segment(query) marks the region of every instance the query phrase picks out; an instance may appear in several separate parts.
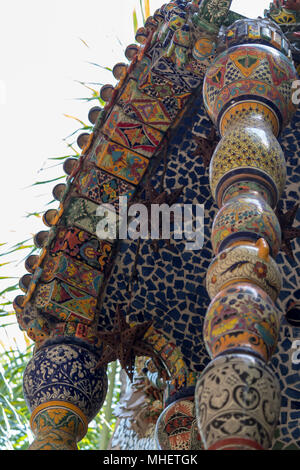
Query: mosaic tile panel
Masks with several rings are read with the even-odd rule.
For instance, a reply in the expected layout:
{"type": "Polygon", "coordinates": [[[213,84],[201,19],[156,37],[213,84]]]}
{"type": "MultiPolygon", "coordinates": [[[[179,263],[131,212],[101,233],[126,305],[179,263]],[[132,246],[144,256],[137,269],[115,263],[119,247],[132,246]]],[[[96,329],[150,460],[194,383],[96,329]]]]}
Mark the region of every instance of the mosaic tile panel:
{"type": "Polygon", "coordinates": [[[75,321],[87,324],[90,324],[95,318],[97,299],[78,289],[60,280],[56,280],[46,284],[40,284],[36,290],[34,300],[36,307],[43,310],[43,312],[48,314],[61,321],[75,321]]]}
{"type": "Polygon", "coordinates": [[[166,132],[170,126],[172,120],[169,115],[169,114],[162,101],[158,101],[143,93],[138,89],[135,81],[132,78],[126,85],[118,100],[118,105],[121,107],[125,114],[132,118],[145,123],[153,127],[158,129],[162,132],[166,132]]]}
{"type": "Polygon", "coordinates": [[[97,297],[100,287],[103,281],[103,274],[91,268],[84,264],[74,260],[70,257],[63,255],[59,255],[55,257],[50,256],[43,261],[42,274],[40,278],[41,281],[46,283],[55,279],[59,279],[68,283],[82,290],[95,297],[97,297]]]}
{"type": "MultiPolygon", "coordinates": [[[[71,226],[75,226],[78,228],[88,232],[93,235],[97,235],[97,227],[101,220],[101,216],[97,215],[97,211],[100,205],[86,199],[72,197],[69,202],[60,221],[60,224],[67,227],[71,226]]],[[[115,237],[111,232],[107,232],[107,239],[113,240],[115,237]]],[[[117,216],[116,220],[117,224],[118,222],[117,216]]]]}
{"type": "Polygon", "coordinates": [[[49,254],[52,256],[56,256],[63,253],[72,257],[72,258],[100,271],[100,272],[104,272],[107,265],[111,259],[112,247],[110,243],[101,240],[78,228],[74,227],[67,228],[63,227],[59,227],[55,237],[50,245],[49,254]]]}
{"type": "Polygon", "coordinates": [[[161,143],[164,135],[158,130],[128,117],[118,106],[115,106],[106,121],[103,127],[103,133],[114,142],[123,146],[148,158],[151,158],[161,143]]]}
{"type": "Polygon", "coordinates": [[[96,165],[107,172],[126,181],[135,185],[139,184],[148,166],[148,159],[132,151],[127,149],[120,145],[112,142],[107,142],[108,144],[100,146],[99,152],[96,156],[96,165]]]}
{"type": "Polygon", "coordinates": [[[103,171],[97,168],[89,167],[81,172],[76,181],[76,189],[80,195],[91,200],[96,203],[101,204],[112,204],[118,212],[119,209],[119,197],[121,196],[125,197],[129,200],[133,195],[135,191],[135,187],[126,182],[103,171]]]}

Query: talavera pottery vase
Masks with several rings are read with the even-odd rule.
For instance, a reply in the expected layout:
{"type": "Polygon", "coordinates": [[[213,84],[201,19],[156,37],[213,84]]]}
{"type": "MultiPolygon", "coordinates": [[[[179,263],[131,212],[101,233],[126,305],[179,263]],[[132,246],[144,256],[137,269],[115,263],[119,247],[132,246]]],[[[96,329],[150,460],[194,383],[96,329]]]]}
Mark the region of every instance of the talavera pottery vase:
{"type": "Polygon", "coordinates": [[[203,372],[197,384],[195,395],[197,421],[200,433],[205,449],[212,450],[262,450],[270,448],[274,431],[278,421],[280,406],[280,391],[278,382],[275,376],[262,360],[246,354],[226,355],[220,356],[211,362],[203,372]]]}
{"type": "Polygon", "coordinates": [[[258,354],[266,361],[270,359],[275,350],[277,343],[279,331],[279,313],[272,300],[264,291],[257,286],[244,283],[229,286],[220,292],[212,301],[208,308],[204,323],[203,332],[206,347],[211,357],[214,357],[229,350],[234,350],[245,349],[258,354]]]}
{"type": "Polygon", "coordinates": [[[211,299],[213,299],[222,289],[230,284],[240,282],[248,282],[259,286],[271,297],[273,301],[276,301],[282,286],[282,277],[278,265],[269,254],[269,246],[263,239],[259,239],[255,245],[242,245],[234,246],[224,250],[215,257],[211,263],[207,271],[206,282],[206,288],[211,299]]]}
{"type": "Polygon", "coordinates": [[[257,117],[247,111],[244,116],[232,120],[228,129],[215,150],[210,165],[210,187],[213,195],[219,207],[231,197],[248,192],[254,192],[264,198],[271,207],[275,207],[284,189],[286,181],[286,161],[281,147],[270,126],[261,119],[259,115],[257,117]]]}
{"type": "Polygon", "coordinates": [[[252,242],[256,243],[258,239],[262,238],[266,240],[270,248],[270,252],[273,257],[277,256],[281,243],[281,229],[277,217],[269,205],[262,199],[245,194],[231,199],[218,212],[213,222],[211,239],[215,255],[237,242],[252,242]]]}
{"type": "Polygon", "coordinates": [[[104,368],[94,369],[99,359],[87,348],[78,344],[54,344],[40,348],[34,355],[27,365],[24,374],[23,385],[24,395],[27,405],[31,412],[46,403],[53,401],[61,401],[70,403],[80,409],[88,421],[92,420],[98,412],[104,401],[107,390],[107,377],[104,368]]]}
{"type": "Polygon", "coordinates": [[[161,414],[156,425],[155,435],[156,445],[159,450],[172,450],[176,451],[191,450],[199,450],[203,449],[197,425],[195,413],[194,396],[176,401],[170,404],[161,414]]]}
{"type": "Polygon", "coordinates": [[[266,45],[254,44],[248,44],[240,46],[235,46],[219,54],[206,73],[203,89],[204,103],[209,115],[223,136],[232,118],[242,114],[247,110],[256,110],[260,113],[271,123],[276,137],[280,132],[280,130],[286,126],[295,111],[295,107],[292,102],[292,85],[297,76],[295,68],[291,60],[279,51],[266,45]]]}

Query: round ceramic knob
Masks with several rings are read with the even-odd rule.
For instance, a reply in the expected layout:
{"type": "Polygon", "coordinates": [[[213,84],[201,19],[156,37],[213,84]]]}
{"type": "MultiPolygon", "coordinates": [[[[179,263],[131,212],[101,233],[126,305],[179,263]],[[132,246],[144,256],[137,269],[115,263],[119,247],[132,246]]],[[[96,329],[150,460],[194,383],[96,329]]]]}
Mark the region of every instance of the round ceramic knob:
{"type": "Polygon", "coordinates": [[[140,44],[145,44],[147,40],[148,35],[148,31],[143,27],[137,29],[135,37],[136,41],[140,44]]]}
{"type": "Polygon", "coordinates": [[[100,91],[100,97],[103,101],[108,102],[111,100],[114,91],[114,87],[112,85],[108,84],[107,84],[103,86],[102,87],[100,91]]]}
{"type": "Polygon", "coordinates": [[[102,110],[102,109],[103,108],[96,106],[92,108],[91,108],[88,114],[88,118],[91,123],[91,124],[95,125],[102,110]]]}
{"type": "Polygon", "coordinates": [[[23,307],[23,303],[25,299],[25,295],[19,295],[14,299],[13,303],[13,307],[16,313],[22,313],[23,307]]]}
{"type": "Polygon", "coordinates": [[[282,193],[286,183],[286,162],[282,149],[270,128],[259,117],[255,118],[254,109],[246,111],[244,116],[232,121],[230,127],[217,146],[211,159],[209,175],[211,191],[219,207],[232,196],[249,192],[260,194],[271,206],[275,207],[282,193]]]}
{"type": "Polygon", "coordinates": [[[270,448],[275,430],[278,423],[280,408],[280,388],[276,377],[263,361],[253,356],[243,354],[219,356],[211,362],[202,373],[196,387],[195,398],[197,421],[200,434],[206,450],[266,450],[270,448]]]}
{"type": "Polygon", "coordinates": [[[48,227],[51,227],[55,225],[57,216],[58,216],[58,211],[54,209],[49,209],[49,210],[45,212],[43,216],[43,220],[44,224],[48,227]]]}
{"type": "Polygon", "coordinates": [[[77,139],[77,144],[80,149],[83,149],[87,144],[90,137],[90,134],[88,133],[83,133],[79,135],[77,139]]]}
{"type": "Polygon", "coordinates": [[[61,201],[66,190],[66,184],[61,183],[61,184],[56,185],[53,189],[52,194],[55,200],[56,199],[57,201],[61,201]]]}
{"type": "Polygon", "coordinates": [[[125,77],[127,72],[127,65],[124,63],[117,63],[113,68],[112,72],[114,76],[117,80],[119,80],[125,77]]]}
{"type": "Polygon", "coordinates": [[[246,350],[250,353],[258,353],[267,363],[275,351],[277,344],[279,332],[279,313],[272,300],[259,286],[243,283],[231,285],[219,292],[210,304],[205,318],[203,330],[203,335],[207,350],[212,358],[228,351],[235,351],[246,350]]]}
{"type": "Polygon", "coordinates": [[[257,285],[263,289],[275,302],[282,287],[282,277],[278,265],[269,254],[269,246],[263,239],[259,239],[255,246],[249,245],[242,245],[234,246],[223,251],[216,256],[211,263],[207,271],[206,282],[206,288],[211,299],[213,299],[224,287],[241,281],[257,285]]]}
{"type": "Polygon", "coordinates": [[[164,20],[164,16],[163,13],[162,13],[160,8],[158,9],[154,12],[154,16],[153,14],[155,20],[159,23],[163,21],[164,20]]]}
{"type": "Polygon", "coordinates": [[[139,46],[138,46],[134,44],[127,46],[125,53],[126,58],[130,61],[132,61],[134,57],[135,57],[139,50],[139,46]]]}
{"type": "Polygon", "coordinates": [[[145,28],[150,31],[157,29],[158,24],[158,20],[153,17],[154,16],[149,16],[145,22],[145,28]]]}
{"type": "Polygon", "coordinates": [[[256,198],[251,195],[243,195],[238,197],[233,198],[222,207],[217,214],[213,222],[211,239],[213,247],[214,253],[217,254],[235,244],[255,243],[261,238],[265,239],[269,246],[271,255],[275,258],[279,251],[281,244],[281,229],[277,218],[274,212],[268,204],[262,199],[256,198]]]}
{"type": "Polygon", "coordinates": [[[47,242],[49,238],[49,232],[47,231],[41,231],[34,235],[33,239],[34,243],[37,248],[43,248],[47,242]]]}
{"type": "Polygon", "coordinates": [[[30,274],[26,274],[20,278],[19,282],[19,286],[22,291],[26,293],[29,287],[30,281],[31,283],[32,275],[30,274]]]}
{"type": "Polygon", "coordinates": [[[33,274],[38,264],[39,260],[39,256],[37,255],[30,255],[25,261],[25,268],[29,273],[33,274]]]}
{"type": "Polygon", "coordinates": [[[163,411],[158,420],[156,426],[155,435],[156,445],[159,450],[170,450],[174,451],[193,450],[202,450],[203,448],[197,426],[196,417],[195,415],[194,396],[182,400],[178,400],[171,404],[163,411]]]}
{"type": "Polygon", "coordinates": [[[64,171],[67,175],[71,175],[75,168],[78,164],[78,160],[75,158],[69,158],[67,159],[66,159],[63,165],[63,169],[64,171]]]}
{"type": "Polygon", "coordinates": [[[215,55],[216,49],[216,43],[214,39],[209,36],[204,36],[201,38],[197,39],[197,40],[194,45],[192,53],[193,56],[196,60],[205,65],[209,64],[211,62],[215,55]]]}
{"type": "Polygon", "coordinates": [[[215,60],[206,72],[203,89],[204,102],[209,115],[219,130],[220,134],[224,135],[233,118],[243,115],[246,111],[255,106],[263,117],[270,122],[276,135],[287,125],[296,109],[292,102],[292,96],[293,92],[292,85],[297,76],[295,68],[292,61],[279,51],[269,46],[246,44],[248,45],[235,46],[217,56],[215,60]]]}

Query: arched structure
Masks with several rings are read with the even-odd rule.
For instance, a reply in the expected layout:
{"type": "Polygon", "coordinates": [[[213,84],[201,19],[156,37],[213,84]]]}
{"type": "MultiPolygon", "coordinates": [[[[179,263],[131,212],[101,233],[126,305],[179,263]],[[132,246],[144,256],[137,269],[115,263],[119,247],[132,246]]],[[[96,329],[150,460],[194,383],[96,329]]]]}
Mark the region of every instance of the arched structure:
{"type": "Polygon", "coordinates": [[[204,0],[191,2],[176,0],[162,6],[137,32],[137,42],[126,49],[127,64],[116,64],[113,73],[119,81],[116,87],[105,85],[100,94],[107,103],[104,109],[92,109],[89,117],[94,126],[93,134],[80,136],[81,158],[66,161],[67,184],[55,186],[53,194],[59,202],[58,209],[45,212],[44,222],[51,230],[38,233],[34,240],[41,253],[26,260],[27,273],[19,282],[24,294],[17,297],[14,304],[19,324],[36,343],[35,352],[24,373],[24,393],[32,413],[31,424],[36,437],[31,449],[73,449],[86,432],[88,423],[101,408],[106,392],[106,364],[118,358],[130,378],[134,377],[136,356],[151,358],[151,365],[143,369],[144,375],[159,390],[165,389],[162,412],[156,427],[156,445],[162,449],[259,449],[300,447],[299,424],[299,366],[292,361],[293,341],[300,334],[295,322],[298,313],[300,248],[297,239],[297,206],[299,198],[298,113],[292,99],[298,66],[297,37],[297,11],[280,4],[273,5],[263,19],[247,20],[229,10],[231,1],[204,0]],[[185,239],[166,241],[118,239],[128,215],[120,203],[120,195],[130,205],[137,201],[149,209],[152,204],[181,204],[204,207],[203,221],[193,222],[199,232],[204,231],[202,249],[187,249],[188,231],[185,239]],[[99,223],[108,216],[96,210],[102,204],[111,204],[105,209],[118,224],[118,231],[99,238],[99,223]],[[175,424],[179,419],[186,424],[179,432],[175,424]]]}

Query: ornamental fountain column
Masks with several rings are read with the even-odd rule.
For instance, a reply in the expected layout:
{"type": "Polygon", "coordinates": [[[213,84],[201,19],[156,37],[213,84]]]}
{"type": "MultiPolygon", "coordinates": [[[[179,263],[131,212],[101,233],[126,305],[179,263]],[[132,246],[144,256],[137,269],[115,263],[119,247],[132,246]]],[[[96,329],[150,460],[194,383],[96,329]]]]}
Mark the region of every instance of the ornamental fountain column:
{"type": "Polygon", "coordinates": [[[267,364],[276,348],[279,331],[280,314],[275,303],[281,288],[281,277],[275,259],[281,244],[281,229],[275,212],[277,203],[285,186],[286,172],[285,159],[277,138],[292,116],[294,109],[292,102],[292,83],[296,76],[287,41],[278,27],[269,20],[254,20],[239,20],[226,30],[220,41],[223,49],[206,72],[203,90],[205,106],[221,137],[210,164],[210,187],[219,210],[213,222],[211,240],[215,256],[207,272],[207,288],[211,301],[206,314],[203,334],[207,350],[212,360],[203,372],[197,384],[195,395],[198,426],[205,448],[210,450],[231,449],[270,449],[280,410],[280,395],[278,381],[267,364]]]}

